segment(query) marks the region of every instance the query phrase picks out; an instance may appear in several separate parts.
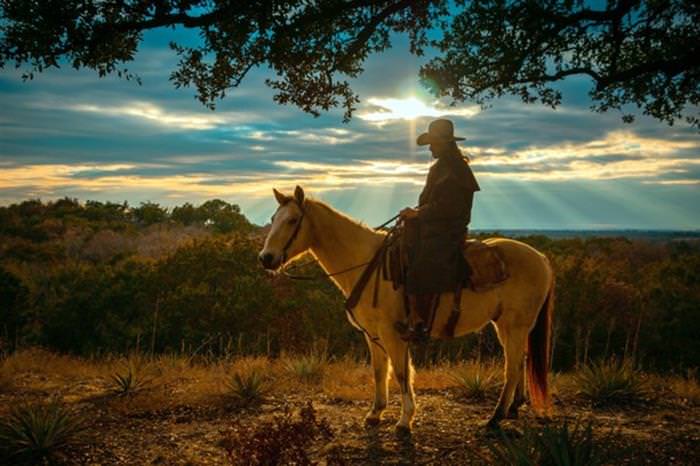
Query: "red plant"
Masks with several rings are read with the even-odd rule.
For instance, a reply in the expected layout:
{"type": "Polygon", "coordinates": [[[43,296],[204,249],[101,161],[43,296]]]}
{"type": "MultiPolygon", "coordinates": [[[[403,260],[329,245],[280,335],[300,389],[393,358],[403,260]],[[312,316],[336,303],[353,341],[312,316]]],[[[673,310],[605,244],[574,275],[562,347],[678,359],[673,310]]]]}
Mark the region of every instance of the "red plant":
{"type": "Polygon", "coordinates": [[[224,433],[224,438],[220,441],[220,445],[225,451],[231,465],[272,465],[285,464],[308,465],[312,464],[306,450],[311,443],[319,437],[329,441],[334,435],[327,419],[317,419],[316,412],[311,402],[300,410],[299,416],[294,416],[286,406],[283,414],[274,417],[270,420],[253,425],[243,426],[239,425],[224,433]]]}

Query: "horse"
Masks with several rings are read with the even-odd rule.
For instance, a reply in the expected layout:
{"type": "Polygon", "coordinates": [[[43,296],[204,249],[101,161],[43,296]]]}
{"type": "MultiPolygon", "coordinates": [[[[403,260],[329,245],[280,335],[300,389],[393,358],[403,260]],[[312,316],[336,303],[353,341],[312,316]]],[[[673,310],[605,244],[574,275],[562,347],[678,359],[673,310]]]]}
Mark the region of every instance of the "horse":
{"type": "MultiPolygon", "coordinates": [[[[467,288],[462,291],[460,312],[454,335],[459,336],[478,331],[490,322],[494,325],[505,356],[504,383],[496,406],[485,427],[496,429],[503,418],[517,418],[518,409],[526,400],[526,378],[532,406],[538,414],[546,414],[550,404],[547,381],[550,355],[554,293],[554,274],[547,258],[531,246],[512,239],[492,238],[484,241],[499,249],[509,272],[509,279],[489,291],[475,292],[467,288]]],[[[302,188],[297,186],[293,195],[285,195],[273,188],[274,195],[279,205],[271,220],[271,225],[259,257],[263,267],[269,270],[278,270],[309,251],[346,298],[360,277],[363,268],[357,265],[368,263],[385,239],[386,232],[374,230],[334,209],[321,201],[306,197],[302,188]]],[[[401,391],[401,414],[396,426],[397,433],[410,433],[416,409],[413,381],[414,372],[408,343],[401,339],[395,323],[407,319],[401,290],[395,290],[391,281],[380,280],[377,292],[377,308],[373,307],[374,292],[364,291],[354,310],[348,316],[351,324],[363,331],[369,348],[375,384],[374,401],[365,418],[367,424],[378,424],[387,405],[389,372],[393,370],[401,391]]],[[[438,337],[446,324],[453,306],[453,293],[444,293],[440,298],[430,337],[438,337]]]]}

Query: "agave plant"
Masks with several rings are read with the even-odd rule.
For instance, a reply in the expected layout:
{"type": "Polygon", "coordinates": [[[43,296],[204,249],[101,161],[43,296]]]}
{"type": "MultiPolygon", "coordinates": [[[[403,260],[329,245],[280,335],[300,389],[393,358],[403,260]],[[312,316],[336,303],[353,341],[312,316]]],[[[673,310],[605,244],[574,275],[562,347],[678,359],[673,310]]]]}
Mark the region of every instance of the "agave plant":
{"type": "Polygon", "coordinates": [[[151,381],[140,373],[132,362],[128,362],[121,371],[116,372],[110,375],[107,380],[109,391],[117,396],[123,396],[132,395],[146,387],[146,385],[151,381]]]}
{"type": "Polygon", "coordinates": [[[258,371],[254,370],[243,372],[236,372],[226,384],[228,396],[232,399],[237,406],[242,407],[250,407],[260,405],[264,400],[265,396],[268,392],[268,386],[266,378],[258,371]]]}
{"type": "Polygon", "coordinates": [[[51,462],[61,457],[67,447],[73,445],[79,441],[87,426],[85,419],[58,402],[54,402],[44,405],[21,405],[14,408],[6,418],[0,420],[0,458],[4,464],[33,464],[51,462]]]}
{"type": "Polygon", "coordinates": [[[648,393],[646,382],[630,362],[611,359],[607,361],[602,361],[583,368],[576,374],[575,379],[579,394],[597,406],[631,403],[642,400],[648,393]]]}
{"type": "Polygon", "coordinates": [[[488,393],[492,392],[497,388],[498,384],[497,376],[495,372],[487,369],[480,365],[472,366],[462,368],[452,373],[451,378],[457,385],[458,390],[465,398],[476,399],[484,399],[488,393]]]}
{"type": "Polygon", "coordinates": [[[594,466],[602,463],[602,456],[594,441],[592,424],[590,422],[584,426],[577,422],[572,429],[567,421],[558,426],[546,426],[542,428],[533,428],[526,426],[521,436],[513,439],[502,432],[499,440],[488,445],[494,457],[494,463],[499,465],[538,466],[594,466]]]}
{"type": "Polygon", "coordinates": [[[322,380],[328,364],[328,359],[324,353],[311,353],[306,355],[287,360],[285,363],[286,370],[297,377],[302,381],[306,383],[317,383],[322,380]]]}

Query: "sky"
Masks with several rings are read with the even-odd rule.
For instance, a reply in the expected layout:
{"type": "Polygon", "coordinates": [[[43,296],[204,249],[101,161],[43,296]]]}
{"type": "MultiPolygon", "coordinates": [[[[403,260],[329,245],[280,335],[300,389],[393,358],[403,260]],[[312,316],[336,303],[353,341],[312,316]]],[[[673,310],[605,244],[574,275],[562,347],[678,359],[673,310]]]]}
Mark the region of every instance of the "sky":
{"type": "Polygon", "coordinates": [[[142,86],[113,76],[98,78],[95,72],[67,67],[38,74],[33,81],[22,82],[21,71],[8,67],[0,72],[0,204],[4,205],[30,198],[51,200],[68,196],[79,200],[128,201],[132,206],[150,200],[170,207],[187,202],[197,204],[216,197],[239,205],[250,220],[264,225],[276,208],[272,187],[290,193],[298,183],[309,194],[368,224],[378,225],[404,207],[415,205],[432,160],[428,148],[415,146],[415,139],[435,117],[447,117],[454,121],[456,135],[466,138],[461,145],[482,188],[475,196],[471,229],[637,229],[700,230],[700,133],[683,123],[670,126],[639,115],[634,124],[623,124],[619,112],[595,113],[590,110],[589,81],[575,78],[562,82],[563,103],[557,110],[506,97],[484,110],[468,102],[451,106],[430,96],[418,83],[418,69],[428,58],[410,56],[406,39],[395,36],[392,49],[368,59],[363,75],[351,83],[362,99],[350,124],[342,123],[342,109],[315,118],[292,106],[280,106],[272,101],[273,92],[263,84],[270,71],[257,68],[211,112],[194,99],[193,89],[175,89],[167,79],[178,58],[166,47],[172,31],[149,31],[135,61],[127,66],[142,78],[142,86]]]}

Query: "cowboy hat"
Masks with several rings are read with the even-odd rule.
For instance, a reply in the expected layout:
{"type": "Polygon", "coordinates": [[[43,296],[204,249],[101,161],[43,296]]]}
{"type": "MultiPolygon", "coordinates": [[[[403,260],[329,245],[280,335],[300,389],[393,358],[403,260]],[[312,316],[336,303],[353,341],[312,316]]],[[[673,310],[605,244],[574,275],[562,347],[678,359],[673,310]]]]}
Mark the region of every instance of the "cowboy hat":
{"type": "Polygon", "coordinates": [[[420,135],[417,139],[417,145],[422,146],[427,145],[432,143],[451,142],[465,140],[461,137],[455,137],[453,124],[450,120],[444,119],[438,119],[431,122],[428,128],[428,132],[420,135]]]}

